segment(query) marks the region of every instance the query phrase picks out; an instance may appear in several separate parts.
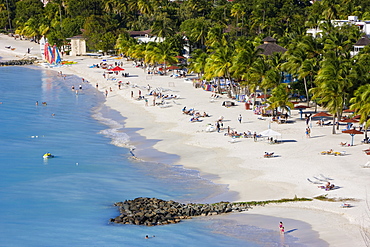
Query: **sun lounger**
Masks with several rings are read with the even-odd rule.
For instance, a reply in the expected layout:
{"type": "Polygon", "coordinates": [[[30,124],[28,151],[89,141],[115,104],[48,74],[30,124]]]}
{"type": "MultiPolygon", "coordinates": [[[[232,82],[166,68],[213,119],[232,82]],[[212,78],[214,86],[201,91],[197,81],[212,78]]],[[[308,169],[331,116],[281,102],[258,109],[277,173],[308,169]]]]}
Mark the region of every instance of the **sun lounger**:
{"type": "Polygon", "coordinates": [[[353,207],[351,205],[347,203],[343,203],[342,205],[341,203],[341,208],[348,208],[353,207]]]}
{"type": "Polygon", "coordinates": [[[308,178],[307,179],[308,181],[313,184],[322,184],[322,182],[314,181],[313,181],[308,178]]]}
{"type": "Polygon", "coordinates": [[[314,176],[313,178],[319,181],[325,182],[329,182],[325,179],[318,178],[314,176]]]}
{"type": "Polygon", "coordinates": [[[321,177],[327,181],[328,180],[334,180],[332,179],[327,177],[322,174],[320,174],[321,177]]]}
{"type": "Polygon", "coordinates": [[[362,168],[370,168],[370,161],[369,161],[364,165],[363,164],[362,168]]]}
{"type": "Polygon", "coordinates": [[[274,153],[269,153],[265,152],[264,157],[265,158],[269,158],[274,157],[274,153]]]}
{"type": "Polygon", "coordinates": [[[336,156],[344,156],[346,152],[344,151],[340,152],[334,152],[332,153],[336,156]]]}

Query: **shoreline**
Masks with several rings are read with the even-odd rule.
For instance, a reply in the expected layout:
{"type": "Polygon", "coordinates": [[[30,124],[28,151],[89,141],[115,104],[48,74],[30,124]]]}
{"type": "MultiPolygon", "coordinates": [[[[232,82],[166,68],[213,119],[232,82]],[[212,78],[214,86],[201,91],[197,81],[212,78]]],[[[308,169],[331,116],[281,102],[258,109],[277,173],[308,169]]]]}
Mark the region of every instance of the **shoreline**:
{"type": "MultiPolygon", "coordinates": [[[[313,136],[309,140],[304,137],[305,123],[299,119],[299,111],[293,111],[294,124],[278,125],[271,122],[271,128],[283,134],[281,139],[290,141],[272,145],[262,141],[255,143],[249,138],[238,140],[233,144],[230,138],[217,133],[206,133],[205,129],[208,123],[213,123],[221,115],[225,117],[225,125],[236,129],[240,132],[250,130],[258,133],[268,128],[268,120],[261,120],[251,111],[246,111],[242,102],[233,108],[225,108],[220,105],[227,97],[211,102],[209,97],[211,93],[193,87],[191,82],[185,82],[181,79],[174,79],[167,76],[162,77],[145,75],[142,69],[132,67],[128,61],[124,66],[125,70],[136,77],[116,77],[124,82],[128,81],[139,86],[135,88],[127,87],[118,90],[115,82],[104,80],[101,69],[89,69],[89,65],[99,63],[101,59],[81,57],[68,57],[68,60],[78,61],[76,65],[54,68],[53,70],[82,77],[93,85],[99,82],[99,89],[102,93],[112,87],[113,91],[108,93],[106,105],[120,112],[126,117],[125,128],[140,129],[136,132],[150,141],[155,140],[153,148],[161,152],[179,155],[181,160],[173,164],[199,171],[201,176],[210,179],[213,183],[227,185],[229,190],[238,193],[238,201],[263,200],[298,197],[311,197],[327,193],[331,197],[356,198],[362,201],[351,202],[355,207],[347,209],[340,208],[340,203],[314,201],[309,204],[299,203],[276,207],[283,208],[288,212],[294,207],[331,213],[335,215],[330,226],[336,235],[326,232],[322,233],[322,228],[318,222],[312,222],[308,216],[297,213],[291,217],[311,224],[314,231],[320,232],[320,238],[334,246],[347,246],[344,240],[338,245],[334,245],[336,239],[357,228],[359,221],[366,211],[366,178],[370,171],[359,167],[368,161],[361,150],[368,146],[359,144],[360,137],[355,138],[356,146],[343,148],[338,145],[341,141],[347,141],[350,137],[344,134],[330,135],[331,128],[313,126],[313,136]],[[174,94],[179,94],[181,98],[170,103],[171,107],[165,108],[146,106],[144,102],[130,99],[130,90],[137,96],[139,88],[145,95],[148,82],[152,87],[156,86],[171,89],[174,94]],[[320,174],[333,178],[333,182],[341,187],[337,190],[326,192],[307,182],[307,178],[311,178],[320,174]],[[213,115],[199,123],[189,123],[189,116],[182,114],[181,109],[185,106],[213,115]],[[338,150],[344,150],[349,154],[343,157],[323,156],[318,152],[331,148],[338,150]],[[273,159],[263,159],[263,151],[275,152],[281,156],[273,159]],[[334,218],[345,219],[357,225],[338,225],[334,218]],[[238,114],[244,115],[241,125],[237,121],[238,114]]],[[[358,246],[364,246],[359,231],[347,243],[358,246]]],[[[6,41],[15,47],[26,41],[6,41]]],[[[137,149],[136,153],[140,158],[145,156],[145,150],[137,149]]],[[[4,46],[0,45],[0,56],[3,57],[2,50],[4,46]]],[[[0,37],[0,44],[4,44],[2,35],[0,37]]],[[[274,206],[268,206],[271,211],[274,206]]],[[[149,105],[153,102],[150,97],[149,105]]],[[[39,50],[32,49],[34,53],[39,50]]],[[[277,222],[273,222],[274,228],[277,222]]]]}

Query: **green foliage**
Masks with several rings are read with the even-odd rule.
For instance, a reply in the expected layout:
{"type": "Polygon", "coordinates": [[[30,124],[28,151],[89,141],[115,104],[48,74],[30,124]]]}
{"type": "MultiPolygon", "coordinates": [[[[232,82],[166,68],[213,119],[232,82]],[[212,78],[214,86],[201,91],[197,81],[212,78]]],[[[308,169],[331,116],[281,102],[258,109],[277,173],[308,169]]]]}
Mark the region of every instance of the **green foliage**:
{"type": "Polygon", "coordinates": [[[323,201],[334,202],[342,202],[353,201],[357,201],[357,199],[351,198],[327,198],[328,194],[324,194],[326,195],[322,195],[314,197],[314,199],[323,201]]]}
{"type": "Polygon", "coordinates": [[[273,200],[259,201],[241,202],[233,203],[234,204],[244,204],[252,206],[261,206],[273,203],[281,203],[292,202],[307,201],[311,201],[314,199],[306,198],[301,198],[295,197],[293,198],[285,198],[277,200],[273,200]]]}
{"type": "Polygon", "coordinates": [[[270,104],[269,108],[271,109],[275,109],[279,107],[282,109],[282,113],[284,113],[284,110],[289,111],[289,109],[295,108],[292,102],[291,103],[289,98],[290,94],[290,90],[287,84],[280,84],[272,90],[272,96],[268,99],[268,103],[270,104]]]}
{"type": "MultiPolygon", "coordinates": [[[[334,27],[330,21],[337,18],[346,20],[348,15],[357,15],[361,19],[370,19],[370,2],[358,0],[321,0],[311,4],[309,0],[294,1],[290,0],[258,0],[254,1],[244,0],[236,0],[231,2],[224,0],[190,0],[175,2],[164,0],[52,0],[44,7],[40,0],[0,0],[0,29],[15,29],[16,33],[37,39],[43,35],[47,36],[50,42],[60,46],[70,37],[83,33],[87,40],[88,48],[92,50],[102,50],[106,52],[115,48],[136,60],[155,64],[164,62],[168,64],[177,62],[174,56],[181,55],[185,40],[195,52],[191,52],[193,57],[189,60],[191,69],[208,79],[221,78],[238,81],[248,92],[253,92],[258,88],[266,91],[276,88],[275,93],[279,99],[270,103],[280,102],[284,90],[279,91],[282,73],[290,73],[296,81],[290,84],[291,88],[306,94],[307,99],[317,100],[336,116],[340,116],[343,106],[350,104],[350,98],[359,97],[359,87],[367,84],[370,78],[368,71],[370,64],[370,48],[366,48],[355,58],[350,57],[353,45],[362,35],[358,27],[349,25],[334,27]],[[289,49],[284,55],[262,56],[256,48],[267,35],[276,38],[279,44],[289,49]],[[122,30],[132,30],[137,31],[151,29],[151,34],[166,40],[164,44],[139,44],[122,30]],[[319,27],[323,30],[322,37],[314,39],[305,34],[308,27],[319,27]]],[[[236,94],[236,90],[232,84],[230,89],[236,94]]]]}
{"type": "Polygon", "coordinates": [[[86,17],[84,18],[89,17],[92,15],[102,15],[103,11],[102,1],[100,0],[67,0],[65,1],[66,5],[66,11],[69,17],[74,18],[79,16],[86,17]]]}

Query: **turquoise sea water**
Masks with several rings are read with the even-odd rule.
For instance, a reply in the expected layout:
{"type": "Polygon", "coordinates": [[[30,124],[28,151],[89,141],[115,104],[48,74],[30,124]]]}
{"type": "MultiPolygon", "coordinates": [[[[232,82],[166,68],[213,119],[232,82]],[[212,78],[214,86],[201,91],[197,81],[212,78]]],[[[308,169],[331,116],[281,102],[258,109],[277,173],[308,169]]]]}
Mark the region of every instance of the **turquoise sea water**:
{"type": "MultiPolygon", "coordinates": [[[[242,226],[223,222],[219,220],[205,220],[200,218],[184,221],[180,224],[152,227],[108,224],[109,218],[118,216],[118,209],[112,206],[114,202],[141,197],[156,197],[167,200],[173,199],[182,202],[213,202],[232,198],[224,186],[214,184],[199,177],[198,172],[177,167],[171,166],[170,162],[177,159],[176,155],[156,154],[168,164],[141,162],[131,159],[130,151],[125,145],[130,138],[151,150],[150,143],[135,133],[135,129],[124,129],[124,116],[102,105],[105,99],[103,95],[77,77],[69,76],[65,79],[57,76],[55,72],[31,67],[2,67],[0,71],[0,156],[0,229],[1,235],[0,246],[282,246],[279,233],[250,226],[242,226]],[[49,151],[57,157],[45,161],[41,155],[49,151]],[[80,83],[84,89],[77,94],[71,90],[72,84],[77,88],[80,83]],[[144,235],[156,236],[145,240],[144,235]]],[[[284,242],[290,246],[300,246],[293,237],[287,237],[284,242]]]]}

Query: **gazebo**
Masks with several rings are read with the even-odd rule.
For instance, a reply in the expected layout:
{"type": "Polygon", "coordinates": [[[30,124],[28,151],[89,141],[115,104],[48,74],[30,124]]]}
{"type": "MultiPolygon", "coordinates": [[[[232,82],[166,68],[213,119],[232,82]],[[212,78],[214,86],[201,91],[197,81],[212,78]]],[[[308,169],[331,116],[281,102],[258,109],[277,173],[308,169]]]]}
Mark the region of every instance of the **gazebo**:
{"type": "Polygon", "coordinates": [[[261,41],[265,42],[263,44],[258,46],[257,49],[262,49],[262,54],[268,56],[272,55],[274,53],[284,53],[288,50],[283,47],[276,44],[276,39],[273,38],[269,36],[268,36],[261,41]]]}

